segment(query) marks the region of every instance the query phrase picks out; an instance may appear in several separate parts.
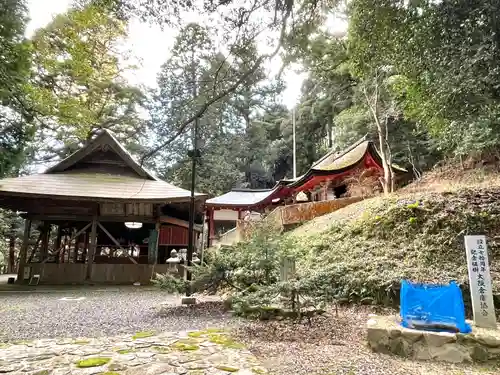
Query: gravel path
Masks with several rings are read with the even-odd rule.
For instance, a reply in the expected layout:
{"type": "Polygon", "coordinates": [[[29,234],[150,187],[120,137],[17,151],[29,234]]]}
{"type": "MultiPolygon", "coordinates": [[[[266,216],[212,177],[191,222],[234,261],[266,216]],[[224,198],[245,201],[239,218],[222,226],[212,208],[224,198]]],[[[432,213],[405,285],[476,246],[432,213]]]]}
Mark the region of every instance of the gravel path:
{"type": "Polygon", "coordinates": [[[263,322],[241,323],[235,334],[240,341],[246,343],[248,347],[270,373],[278,375],[436,375],[492,375],[500,373],[500,364],[453,364],[427,361],[413,361],[394,356],[374,353],[367,347],[365,325],[368,319],[368,314],[373,312],[380,313],[369,308],[361,307],[357,308],[339,308],[338,318],[332,310],[324,317],[315,319],[310,326],[306,323],[296,324],[277,322],[263,322]]]}
{"type": "Polygon", "coordinates": [[[0,293],[0,340],[26,340],[40,338],[73,337],[98,337],[110,335],[131,334],[141,331],[179,331],[229,326],[233,321],[229,315],[223,312],[219,304],[207,303],[191,307],[179,306],[179,299],[164,292],[138,288],[102,289],[100,290],[70,290],[62,292],[52,292],[0,293]],[[159,315],[159,306],[164,303],[171,304],[171,308],[165,308],[159,315]],[[69,297],[73,300],[61,300],[69,297]]]}

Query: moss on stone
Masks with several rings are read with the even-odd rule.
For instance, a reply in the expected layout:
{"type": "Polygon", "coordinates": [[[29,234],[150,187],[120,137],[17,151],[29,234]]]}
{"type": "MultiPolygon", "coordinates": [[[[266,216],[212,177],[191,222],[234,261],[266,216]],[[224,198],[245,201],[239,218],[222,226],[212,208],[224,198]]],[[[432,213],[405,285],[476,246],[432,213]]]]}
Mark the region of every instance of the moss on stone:
{"type": "Polygon", "coordinates": [[[239,368],[231,366],[223,365],[220,365],[216,366],[217,369],[222,371],[231,372],[235,372],[239,371],[239,368]]]}
{"type": "Polygon", "coordinates": [[[265,374],[265,370],[262,369],[257,367],[255,367],[251,369],[252,372],[258,375],[260,375],[265,374]]]}
{"type": "Polygon", "coordinates": [[[75,340],[71,343],[78,345],[85,345],[90,343],[90,340],[86,340],[83,339],[79,340],[75,340]]]}
{"type": "Polygon", "coordinates": [[[32,341],[24,340],[18,340],[11,342],[15,345],[27,345],[32,343],[32,341]]]}
{"type": "Polygon", "coordinates": [[[171,348],[164,346],[153,346],[152,349],[160,353],[167,353],[171,352],[171,348]]]}
{"type": "Polygon", "coordinates": [[[244,345],[237,342],[232,339],[229,335],[225,334],[209,334],[208,336],[210,342],[223,346],[227,348],[239,349],[244,348],[244,345]]]}
{"type": "Polygon", "coordinates": [[[208,328],[204,330],[208,333],[221,333],[225,332],[225,330],[221,328],[208,328]]]}
{"type": "Polygon", "coordinates": [[[202,339],[204,338],[182,338],[177,341],[178,342],[186,344],[189,344],[196,345],[206,340],[202,339]]]}
{"type": "Polygon", "coordinates": [[[127,354],[132,353],[136,351],[135,349],[122,349],[115,351],[119,354],[127,354]]]}
{"type": "Polygon", "coordinates": [[[201,331],[191,331],[193,332],[188,332],[188,336],[192,338],[198,338],[205,334],[205,332],[201,331]]]}
{"type": "Polygon", "coordinates": [[[194,351],[199,349],[199,347],[198,345],[190,344],[182,342],[177,342],[173,344],[172,343],[171,347],[179,351],[194,351]]]}
{"type": "Polygon", "coordinates": [[[80,368],[83,368],[96,367],[104,365],[110,362],[112,358],[106,357],[93,357],[76,362],[76,366],[80,368]]]}
{"type": "Polygon", "coordinates": [[[155,335],[155,332],[149,331],[141,331],[143,332],[138,332],[132,336],[133,341],[134,340],[142,338],[146,338],[151,337],[155,335]]]}

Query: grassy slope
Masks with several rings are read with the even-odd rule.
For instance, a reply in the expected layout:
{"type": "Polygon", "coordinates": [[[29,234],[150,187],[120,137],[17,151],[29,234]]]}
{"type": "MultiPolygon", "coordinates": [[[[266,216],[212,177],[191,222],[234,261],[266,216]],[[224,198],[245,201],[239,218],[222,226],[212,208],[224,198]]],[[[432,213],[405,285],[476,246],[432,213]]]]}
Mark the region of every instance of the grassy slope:
{"type": "MultiPolygon", "coordinates": [[[[338,297],[355,301],[364,300],[387,304],[397,302],[397,291],[401,279],[444,283],[455,279],[467,289],[467,270],[463,234],[487,234],[494,291],[500,293],[500,187],[478,187],[443,192],[420,193],[408,190],[387,198],[380,197],[360,202],[331,214],[316,219],[285,235],[295,239],[294,249],[302,256],[297,256],[299,272],[305,277],[316,279],[319,288],[331,287],[338,297]]],[[[464,298],[468,298],[468,293],[464,293],[464,298]]]]}

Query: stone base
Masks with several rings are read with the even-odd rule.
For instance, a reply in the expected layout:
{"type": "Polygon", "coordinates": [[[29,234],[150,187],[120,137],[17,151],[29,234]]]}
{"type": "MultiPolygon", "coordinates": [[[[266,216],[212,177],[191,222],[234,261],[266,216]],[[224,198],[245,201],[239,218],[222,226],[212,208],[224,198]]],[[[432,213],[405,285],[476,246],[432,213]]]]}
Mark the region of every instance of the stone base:
{"type": "Polygon", "coordinates": [[[491,360],[500,360],[500,325],[497,330],[474,327],[469,321],[473,329],[470,334],[424,331],[415,330],[402,327],[397,317],[372,316],[367,324],[367,337],[370,348],[375,352],[390,353],[419,360],[433,360],[457,363],[464,362],[483,362],[491,360]]]}
{"type": "Polygon", "coordinates": [[[196,297],[182,297],[181,302],[184,305],[195,305],[197,300],[196,301],[196,297]]]}

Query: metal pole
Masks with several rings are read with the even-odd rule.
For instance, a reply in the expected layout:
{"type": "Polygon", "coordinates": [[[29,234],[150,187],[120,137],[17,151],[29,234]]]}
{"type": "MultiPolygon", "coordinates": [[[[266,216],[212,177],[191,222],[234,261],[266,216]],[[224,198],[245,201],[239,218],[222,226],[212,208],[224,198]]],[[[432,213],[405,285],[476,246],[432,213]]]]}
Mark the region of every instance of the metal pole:
{"type": "Polygon", "coordinates": [[[293,137],[293,178],[295,179],[297,178],[296,163],[296,131],[295,112],[295,108],[293,108],[292,111],[292,117],[293,137]]]}
{"type": "MultiPolygon", "coordinates": [[[[197,149],[198,127],[199,119],[196,118],[193,125],[193,148],[192,152],[191,185],[189,213],[188,238],[188,247],[186,257],[186,261],[188,269],[186,275],[187,282],[186,297],[191,296],[191,289],[189,281],[193,278],[189,269],[192,265],[193,254],[194,250],[194,232],[195,210],[195,195],[196,173],[196,162],[198,150],[197,149]]],[[[192,66],[193,98],[193,101],[197,96],[196,70],[194,62],[194,53],[193,51],[192,66]]]]}

